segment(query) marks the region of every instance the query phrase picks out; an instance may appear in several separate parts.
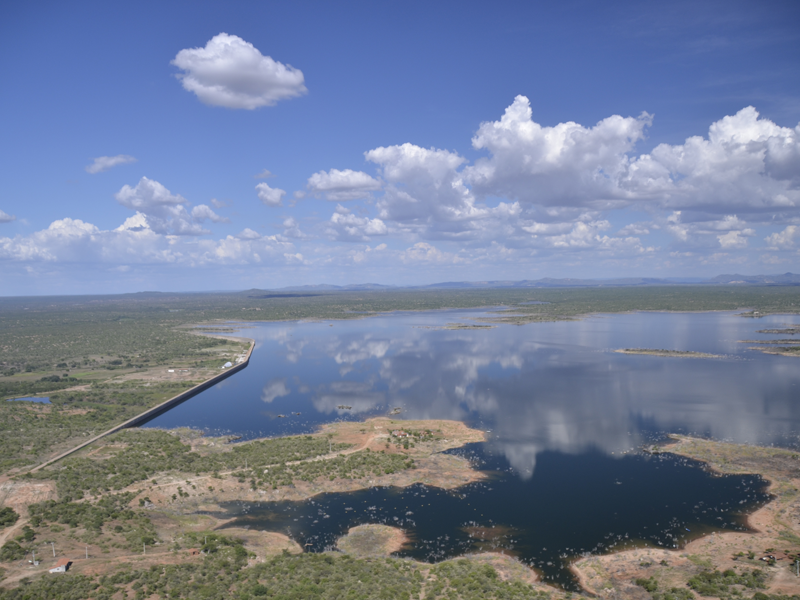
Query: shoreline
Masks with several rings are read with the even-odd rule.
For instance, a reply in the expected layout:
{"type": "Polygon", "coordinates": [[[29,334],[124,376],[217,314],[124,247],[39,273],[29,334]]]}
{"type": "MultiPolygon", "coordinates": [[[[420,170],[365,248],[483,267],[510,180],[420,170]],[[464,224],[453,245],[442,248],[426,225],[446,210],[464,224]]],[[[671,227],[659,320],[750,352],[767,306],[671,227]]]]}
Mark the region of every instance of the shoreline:
{"type": "Polygon", "coordinates": [[[791,450],[714,441],[675,435],[670,435],[675,443],[665,447],[663,451],[700,461],[710,470],[721,476],[728,474],[747,474],[760,476],[769,483],[765,491],[773,497],[756,510],[743,516],[750,531],[716,531],[692,540],[680,548],[667,549],[647,545],[601,555],[578,557],[570,564],[570,568],[582,588],[588,593],[602,596],[611,590],[628,598],[645,590],[634,583],[636,579],[652,577],[665,592],[670,587],[686,589],[686,581],[692,576],[704,571],[764,569],[768,577],[767,588],[761,591],[770,594],[800,594],[800,578],[787,568],[786,549],[800,553],[800,525],[795,518],[791,524],[785,516],[800,514],[800,464],[796,469],[793,464],[800,456],[791,450]],[[761,558],[772,554],[778,558],[774,567],[761,558]]]}
{"type": "MultiPolygon", "coordinates": [[[[782,551],[791,544],[780,539],[780,517],[790,509],[800,515],[800,455],[786,449],[740,445],[673,435],[674,442],[663,451],[698,460],[718,474],[758,474],[770,483],[768,491],[774,498],[744,518],[752,532],[718,531],[696,539],[677,549],[666,549],[648,545],[609,553],[574,558],[568,565],[583,594],[605,596],[611,589],[622,598],[641,598],[642,588],[633,583],[637,577],[655,577],[662,585],[686,588],[685,583],[689,576],[709,569],[762,568],[770,573],[769,593],[800,594],[800,580],[780,565],[772,568],[757,559],[735,558],[736,553],[775,547],[782,551]]],[[[238,483],[232,473],[224,473],[213,483],[225,489],[225,494],[170,505],[168,498],[179,486],[212,478],[211,474],[186,478],[184,473],[166,472],[158,476],[158,484],[155,488],[145,481],[122,490],[138,492],[130,504],[145,495],[157,504],[150,517],[163,524],[167,523],[172,530],[185,528],[190,520],[208,531],[247,538],[261,561],[285,549],[292,553],[302,551],[297,543],[284,534],[229,526],[236,517],[222,518],[197,512],[218,509],[223,501],[303,500],[321,493],[365,488],[365,481],[303,483],[291,489],[279,490],[274,499],[238,483]]],[[[462,421],[407,421],[385,417],[374,417],[365,421],[329,423],[320,427],[315,436],[336,435],[336,442],[358,442],[348,449],[321,457],[357,452],[369,446],[383,447],[393,427],[441,427],[442,437],[423,449],[425,454],[443,456],[463,463],[442,465],[439,475],[446,474],[449,482],[429,479],[433,466],[422,464],[423,468],[377,478],[374,485],[394,485],[405,487],[421,481],[436,487],[455,488],[482,477],[466,460],[438,453],[445,447],[457,447],[486,437],[483,431],[469,429],[462,421]]],[[[485,562],[504,572],[509,578],[533,584],[560,600],[570,594],[557,586],[542,582],[540,573],[511,556],[488,552],[478,552],[448,559],[485,562]]],[[[192,447],[213,446],[218,451],[226,451],[229,445],[221,443],[224,438],[205,437],[194,432],[192,447]]],[[[171,553],[155,550],[148,560],[170,562],[171,553]]],[[[11,530],[18,531],[27,521],[24,515],[11,530]]],[[[95,561],[88,561],[86,568],[99,569],[95,561]]],[[[792,529],[800,542],[800,525],[792,529]]],[[[391,537],[395,542],[404,536],[395,532],[391,537]]],[[[83,567],[76,563],[76,572],[83,572],[83,567]]]]}

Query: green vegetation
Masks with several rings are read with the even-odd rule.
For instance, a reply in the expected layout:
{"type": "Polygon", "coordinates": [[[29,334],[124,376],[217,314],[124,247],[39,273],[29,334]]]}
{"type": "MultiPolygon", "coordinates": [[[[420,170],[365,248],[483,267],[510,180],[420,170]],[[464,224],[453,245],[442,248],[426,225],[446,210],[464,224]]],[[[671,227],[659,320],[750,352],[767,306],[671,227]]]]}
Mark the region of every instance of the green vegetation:
{"type": "Polygon", "coordinates": [[[143,544],[153,544],[157,539],[155,529],[147,516],[140,512],[131,510],[128,506],[135,494],[125,493],[126,494],[106,495],[94,503],[63,500],[38,503],[29,506],[30,522],[33,527],[38,528],[61,523],[74,529],[81,528],[95,537],[103,533],[104,526],[114,523],[114,533],[126,538],[126,547],[132,550],[141,550],[143,544]]]}
{"type": "Polygon", "coordinates": [[[651,594],[653,600],[692,600],[696,596],[689,590],[684,588],[672,587],[669,589],[661,592],[657,591],[651,594]]]}
{"type": "Polygon", "coordinates": [[[87,491],[95,495],[114,490],[121,490],[136,482],[144,481],[161,472],[174,471],[185,473],[213,473],[223,471],[234,471],[233,475],[243,480],[249,478],[254,488],[268,486],[274,488],[291,485],[296,481],[312,481],[318,478],[361,478],[392,473],[414,467],[413,460],[403,455],[365,450],[324,460],[308,461],[308,459],[347,449],[347,444],[330,444],[326,437],[298,436],[257,441],[233,445],[228,451],[207,454],[193,451],[174,434],[157,430],[127,430],[106,438],[111,453],[100,458],[67,458],[50,468],[30,476],[45,479],[55,479],[60,497],[67,501],[81,499],[87,491]]]}
{"type": "MultiPolygon", "coordinates": [[[[87,490],[96,495],[109,491],[122,489],[136,482],[147,480],[157,473],[172,471],[187,473],[207,473],[240,468],[241,475],[254,475],[266,467],[282,468],[281,482],[294,477],[305,472],[300,466],[286,467],[285,463],[327,454],[330,448],[328,440],[320,437],[300,436],[264,440],[234,445],[229,451],[206,454],[191,451],[190,446],[183,443],[177,435],[163,431],[134,429],[120,432],[106,438],[106,443],[125,445],[102,458],[66,458],[49,469],[38,472],[35,477],[55,480],[60,498],[68,500],[81,499],[87,490]]],[[[350,446],[336,443],[333,450],[343,450],[350,446]]],[[[265,475],[262,471],[259,478],[265,475]]]]}
{"type": "Polygon", "coordinates": [[[413,459],[399,454],[390,454],[382,451],[372,452],[366,449],[361,451],[327,460],[311,461],[290,465],[277,465],[259,473],[257,469],[252,472],[252,483],[256,486],[269,486],[275,489],[280,485],[292,485],[293,481],[298,480],[309,482],[321,477],[333,480],[338,478],[359,479],[372,476],[377,477],[415,467],[413,459]]]}
{"type": "Polygon", "coordinates": [[[636,585],[640,586],[649,592],[653,592],[657,590],[658,586],[657,582],[653,576],[646,578],[637,578],[635,581],[636,585]]]}
{"type": "Polygon", "coordinates": [[[16,523],[19,517],[19,515],[10,507],[0,508],[0,529],[16,523]]]}
{"type": "Polygon", "coordinates": [[[500,580],[494,568],[488,565],[477,565],[467,559],[459,559],[438,564],[432,568],[430,573],[435,579],[425,591],[425,598],[481,599],[488,598],[510,600],[546,599],[550,597],[548,593],[535,591],[531,586],[518,581],[504,582],[500,580]]]}
{"type": "Polygon", "coordinates": [[[732,586],[741,586],[748,589],[762,589],[766,587],[766,572],[755,569],[738,573],[731,569],[720,572],[716,570],[702,572],[688,579],[687,585],[702,596],[712,596],[724,599],[733,596],[741,596],[741,591],[732,586]]]}
{"type": "Polygon", "coordinates": [[[32,543],[37,540],[46,539],[48,533],[62,531],[62,524],[70,528],[69,536],[93,543],[109,544],[140,552],[143,544],[154,544],[159,538],[149,518],[143,512],[131,510],[128,505],[135,494],[128,493],[104,496],[96,502],[48,501],[29,505],[30,521],[16,538],[5,543],[0,550],[0,562],[11,562],[21,559],[37,546],[32,543]]]}
{"type": "MultiPolygon", "coordinates": [[[[686,585],[701,596],[719,598],[723,600],[733,600],[746,598],[742,590],[765,589],[767,576],[764,571],[755,569],[738,573],[731,569],[722,572],[715,571],[704,571],[691,577],[686,585]]],[[[658,590],[658,583],[654,577],[636,579],[635,583],[650,593],[653,600],[692,600],[695,596],[689,589],[675,587],[662,591],[658,590]]],[[[756,591],[752,596],[752,600],[800,600],[799,595],[787,596],[776,594],[768,594],[756,591]]]]}
{"type": "Polygon", "coordinates": [[[0,396],[8,398],[15,398],[35,396],[75,386],[81,384],[80,380],[74,377],[61,377],[57,375],[51,375],[35,380],[24,380],[18,381],[8,380],[0,381],[0,396]]]}
{"type": "Polygon", "coordinates": [[[148,569],[134,570],[126,569],[109,576],[94,577],[75,575],[37,579],[10,590],[0,590],[0,600],[32,600],[56,598],[67,600],[108,600],[126,589],[129,598],[140,600],[150,597],[208,599],[271,599],[382,600],[430,598],[473,600],[492,598],[505,600],[546,599],[550,594],[536,591],[531,585],[500,580],[494,568],[464,560],[443,563],[432,567],[398,559],[354,559],[346,555],[319,554],[281,555],[259,564],[247,567],[248,552],[238,540],[210,534],[203,561],[176,565],[157,565],[148,569]]]}
{"type": "Polygon", "coordinates": [[[180,383],[154,383],[146,385],[136,381],[117,383],[95,383],[90,389],[62,392],[50,396],[51,404],[23,402],[0,402],[0,472],[6,472],[10,469],[38,463],[57,449],[75,445],[104,431],[183,391],[188,385],[180,383]]]}
{"type": "Polygon", "coordinates": [[[25,556],[27,551],[15,541],[7,541],[0,549],[0,561],[4,562],[8,562],[21,559],[25,556]]]}
{"type": "Polygon", "coordinates": [[[689,590],[684,588],[672,587],[667,590],[658,591],[658,583],[653,576],[646,578],[637,578],[634,583],[643,588],[650,593],[653,600],[691,600],[696,596],[689,590]]]}

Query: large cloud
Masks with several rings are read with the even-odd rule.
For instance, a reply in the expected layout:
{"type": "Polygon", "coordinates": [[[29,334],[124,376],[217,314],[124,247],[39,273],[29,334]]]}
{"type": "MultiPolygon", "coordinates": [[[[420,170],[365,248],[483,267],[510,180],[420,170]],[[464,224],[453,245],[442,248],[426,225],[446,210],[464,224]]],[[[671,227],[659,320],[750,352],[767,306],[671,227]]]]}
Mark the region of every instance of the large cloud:
{"type": "Polygon", "coordinates": [[[679,145],[660,144],[651,153],[642,155],[630,163],[627,174],[619,183],[632,199],[643,200],[652,199],[662,208],[699,210],[716,214],[736,212],[769,215],[776,213],[797,213],[800,206],[800,125],[794,129],[780,127],[768,119],[761,119],[754,107],[746,107],[734,115],[725,117],[710,126],[708,137],[694,136],[679,145]]]}
{"type": "Polygon", "coordinates": [[[481,230],[485,230],[487,221],[518,214],[519,208],[517,204],[499,203],[497,207],[477,206],[473,195],[466,185],[458,169],[467,160],[455,153],[435,148],[427,149],[407,143],[399,146],[380,147],[364,153],[367,159],[379,165],[382,176],[388,183],[385,193],[378,203],[379,217],[383,220],[397,223],[398,230],[433,238],[464,239],[479,237],[481,230]]]}
{"type": "Polygon", "coordinates": [[[211,233],[200,225],[204,220],[209,219],[215,222],[225,222],[224,218],[217,215],[206,205],[199,205],[193,208],[191,213],[186,209],[187,200],[179,195],[174,195],[159,182],[143,177],[135,187],[126,185],[114,196],[120,204],[135,211],[143,216],[148,227],[155,232],[160,234],[183,235],[195,235],[211,233]]]}
{"type": "Polygon", "coordinates": [[[321,171],[314,174],[308,179],[307,188],[312,194],[319,195],[330,201],[343,201],[367,198],[371,192],[381,189],[381,183],[367,174],[360,171],[331,169],[329,172],[321,171]]]}
{"type": "Polygon", "coordinates": [[[477,160],[474,165],[465,169],[465,177],[479,195],[494,195],[542,205],[555,205],[611,207],[619,204],[623,195],[616,184],[625,171],[628,162],[627,153],[633,149],[636,142],[644,137],[645,128],[651,124],[652,117],[644,112],[639,118],[611,116],[588,128],[573,122],[561,123],[553,127],[543,126],[533,121],[529,99],[518,95],[499,121],[483,123],[472,140],[474,149],[490,151],[491,157],[477,160]]]}
{"type": "Polygon", "coordinates": [[[182,49],[171,63],[184,71],[179,77],[185,89],[196,94],[201,101],[207,104],[235,109],[253,109],[264,106],[272,106],[280,100],[296,97],[306,93],[303,73],[299,70],[262,55],[253,45],[234,35],[220,33],[207,42],[205,48],[182,49]]]}
{"type": "Polygon", "coordinates": [[[653,118],[645,112],[639,118],[611,116],[588,128],[572,122],[547,127],[534,122],[528,98],[518,96],[499,121],[483,123],[473,138],[473,147],[491,153],[463,169],[463,177],[478,197],[500,196],[539,206],[567,206],[613,209],[636,203],[658,209],[699,210],[718,215],[742,212],[770,214],[776,211],[796,211],[800,206],[800,126],[794,129],[782,127],[760,116],[752,106],[711,124],[707,138],[695,135],[679,145],[660,144],[649,154],[632,156],[635,144],[643,138],[653,118]]]}
{"type": "MultiPolygon", "coordinates": [[[[431,241],[443,240],[487,247],[501,239],[506,248],[577,249],[596,248],[632,256],[656,250],[639,239],[662,229],[685,249],[691,246],[744,251],[758,227],[800,219],[800,128],[783,128],[760,116],[751,106],[711,124],[707,138],[695,136],[678,145],[660,144],[649,154],[635,155],[636,144],[642,140],[654,117],[644,112],[638,117],[609,116],[590,128],[571,121],[547,127],[534,121],[529,100],[519,95],[499,120],[481,124],[472,140],[475,149],[489,154],[471,164],[456,152],[406,143],[366,151],[365,158],[378,166],[379,180],[359,171],[322,171],[310,177],[308,189],[318,194],[341,192],[340,199],[354,198],[363,193],[356,180],[375,195],[379,181],[385,182],[376,203],[377,217],[391,234],[431,241]],[[622,224],[616,237],[599,232],[611,228],[609,216],[621,209],[650,212],[654,221],[622,224]]],[[[368,238],[356,227],[370,220],[367,210],[335,214],[331,222],[351,226],[337,237],[359,242],[368,238]]],[[[775,242],[772,249],[788,249],[788,244],[775,242]]]]}
{"type": "Polygon", "coordinates": [[[103,156],[95,158],[92,164],[86,166],[85,169],[89,174],[94,174],[106,171],[118,165],[132,163],[138,161],[135,157],[128,155],[118,155],[114,156],[103,156]]]}

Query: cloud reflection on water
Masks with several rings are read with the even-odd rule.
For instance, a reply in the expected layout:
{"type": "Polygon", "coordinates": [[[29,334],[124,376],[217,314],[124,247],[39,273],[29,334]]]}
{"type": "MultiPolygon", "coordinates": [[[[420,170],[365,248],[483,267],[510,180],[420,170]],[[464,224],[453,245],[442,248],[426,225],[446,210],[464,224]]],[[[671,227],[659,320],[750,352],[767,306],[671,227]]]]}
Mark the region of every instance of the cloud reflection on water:
{"type": "Polygon", "coordinates": [[[485,315],[477,311],[445,311],[425,313],[400,313],[332,324],[325,322],[262,323],[249,325],[245,334],[256,339],[257,348],[247,369],[150,421],[147,427],[194,427],[218,434],[237,434],[246,439],[305,433],[335,419],[361,419],[401,407],[399,418],[460,420],[489,431],[489,450],[503,454],[523,477],[530,477],[545,451],[577,455],[594,449],[614,458],[664,432],[686,432],[743,442],[763,444],[796,442],[800,424],[800,363],[797,358],[765,355],[736,340],[776,337],[757,333],[758,329],[777,328],[800,321],[798,316],[776,316],[757,320],[740,318],[731,313],[641,313],[591,317],[580,321],[532,324],[523,326],[502,325],[492,329],[441,329],[447,323],[485,315]],[[621,348],[660,348],[726,355],[720,359],[692,359],[620,354],[612,351],[621,348]],[[264,413],[264,402],[270,403],[270,413],[264,413]]]}
{"type": "MultiPolygon", "coordinates": [[[[491,429],[491,447],[503,453],[521,476],[531,477],[540,452],[557,451],[573,454],[595,449],[614,455],[645,442],[652,431],[683,431],[744,442],[765,443],[794,434],[800,422],[800,409],[791,399],[790,389],[800,381],[800,370],[785,358],[755,354],[736,342],[752,324],[731,314],[637,314],[567,323],[546,323],[520,327],[502,326],[492,330],[437,330],[411,327],[407,316],[397,317],[391,327],[370,329],[368,320],[355,323],[314,343],[317,350],[336,363],[341,379],[318,387],[312,403],[322,413],[342,412],[338,405],[352,405],[352,413],[366,414],[385,406],[403,406],[402,418],[417,419],[435,418],[465,420],[491,429]],[[729,358],[714,360],[669,358],[615,354],[608,349],[621,347],[671,348],[730,354],[729,358]]],[[[294,339],[283,338],[288,360],[312,340],[304,340],[300,328],[294,328],[294,339]]]]}

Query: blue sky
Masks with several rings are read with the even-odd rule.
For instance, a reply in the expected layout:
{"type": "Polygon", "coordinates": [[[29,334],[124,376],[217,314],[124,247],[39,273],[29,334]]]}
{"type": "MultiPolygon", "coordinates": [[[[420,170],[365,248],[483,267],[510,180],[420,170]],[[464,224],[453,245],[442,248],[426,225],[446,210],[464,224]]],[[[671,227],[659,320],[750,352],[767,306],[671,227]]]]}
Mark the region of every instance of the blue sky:
{"type": "Polygon", "coordinates": [[[440,281],[556,277],[683,276],[800,271],[800,4],[793,2],[372,2],[138,2],[17,2],[0,6],[1,95],[0,262],[1,295],[268,288],[315,283],[425,284],[440,281]]]}

